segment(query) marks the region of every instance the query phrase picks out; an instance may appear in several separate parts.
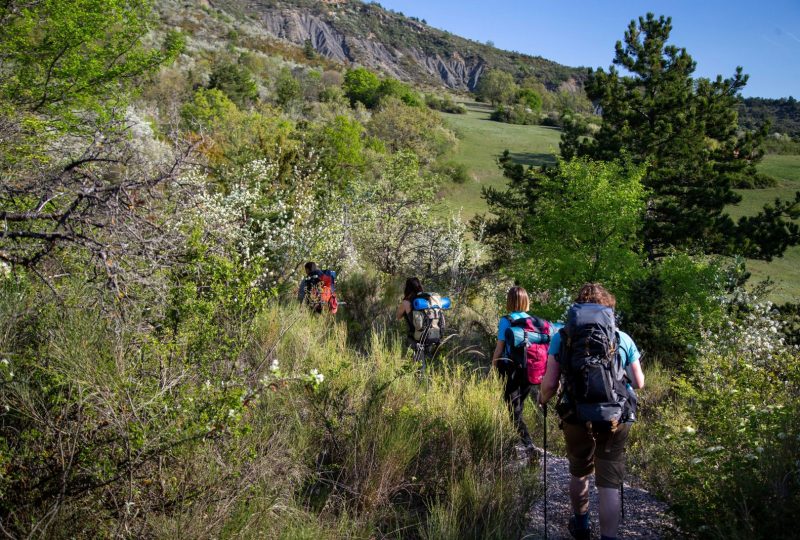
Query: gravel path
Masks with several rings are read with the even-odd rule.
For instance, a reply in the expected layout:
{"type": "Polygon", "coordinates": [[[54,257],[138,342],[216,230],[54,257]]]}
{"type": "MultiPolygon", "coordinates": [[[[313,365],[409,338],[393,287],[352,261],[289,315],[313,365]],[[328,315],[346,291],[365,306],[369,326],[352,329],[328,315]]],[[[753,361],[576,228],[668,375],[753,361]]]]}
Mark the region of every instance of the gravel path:
{"type": "MultiPolygon", "coordinates": [[[[655,539],[676,538],[680,537],[667,505],[657,499],[647,491],[628,482],[634,479],[629,479],[624,485],[624,503],[625,519],[620,523],[619,538],[655,539]]],[[[567,528],[567,523],[572,514],[568,491],[569,476],[567,459],[547,454],[547,489],[548,513],[547,536],[548,540],[572,539],[567,528]]],[[[523,538],[529,540],[545,538],[543,517],[544,501],[539,501],[531,510],[529,514],[530,524],[523,538]]],[[[599,523],[597,512],[597,493],[592,475],[590,482],[590,515],[592,531],[592,538],[600,539],[599,523]]]]}

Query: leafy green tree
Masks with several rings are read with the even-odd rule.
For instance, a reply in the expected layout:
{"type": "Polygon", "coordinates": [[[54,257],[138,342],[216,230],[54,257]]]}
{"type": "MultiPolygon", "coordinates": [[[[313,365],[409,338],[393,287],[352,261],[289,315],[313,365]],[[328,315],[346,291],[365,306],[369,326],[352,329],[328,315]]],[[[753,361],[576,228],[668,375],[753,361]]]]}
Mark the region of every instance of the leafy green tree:
{"type": "Polygon", "coordinates": [[[125,104],[131,82],[176,57],[185,45],[185,38],[175,31],[168,34],[161,49],[144,48],[141,40],[149,31],[154,21],[148,0],[89,0],[77,3],[65,0],[55,0],[33,3],[20,0],[10,0],[0,5],[0,163],[9,163],[17,170],[20,163],[29,159],[48,159],[41,150],[66,132],[93,131],[97,118],[106,119],[125,104]],[[85,111],[91,111],[96,115],[91,119],[86,118],[85,111]]]}
{"type": "Polygon", "coordinates": [[[427,108],[417,107],[411,107],[396,98],[388,98],[383,100],[373,114],[371,119],[367,125],[368,133],[384,142],[389,150],[395,152],[401,150],[409,150],[415,153],[423,164],[429,164],[452,147],[456,142],[455,135],[444,125],[441,116],[427,108]]]}
{"type": "Polygon", "coordinates": [[[481,77],[478,83],[476,90],[477,96],[481,99],[490,103],[494,106],[501,104],[509,104],[514,97],[517,91],[517,86],[511,74],[500,70],[491,70],[481,77]]]}
{"type": "Polygon", "coordinates": [[[258,94],[257,87],[252,75],[247,68],[241,65],[229,63],[223,63],[216,66],[212,71],[209,82],[209,88],[218,89],[225,93],[238,107],[244,108],[253,104],[258,99],[258,94]]]}
{"type": "Polygon", "coordinates": [[[274,158],[279,149],[290,150],[297,142],[289,139],[294,127],[283,118],[278,110],[266,105],[258,106],[248,111],[241,111],[221,90],[200,88],[188,102],[181,108],[181,116],[184,128],[196,134],[203,134],[202,141],[198,149],[207,159],[212,170],[232,166],[242,166],[252,161],[267,158],[274,158]]]}
{"type": "Polygon", "coordinates": [[[538,112],[542,110],[543,100],[541,94],[534,90],[529,88],[522,88],[517,93],[517,102],[525,106],[534,112],[538,112]]]}
{"type": "Polygon", "coordinates": [[[225,118],[235,115],[238,111],[237,107],[224,92],[218,89],[211,89],[199,88],[191,100],[184,104],[181,110],[181,115],[185,128],[197,132],[212,129],[225,118]]]}
{"type": "Polygon", "coordinates": [[[364,137],[365,137],[365,128],[361,123],[346,116],[338,115],[330,122],[322,126],[317,136],[316,145],[321,154],[320,163],[337,189],[342,190],[347,186],[353,184],[363,174],[366,164],[364,137]]]}
{"type": "MultiPolygon", "coordinates": [[[[759,147],[765,132],[740,133],[737,121],[738,97],[748,78],[739,67],[729,80],[719,76],[714,80],[692,78],[696,65],[686,50],[667,43],[672,29],[671,18],[648,15],[630,23],[623,42],[617,42],[614,64],[607,73],[602,68],[590,73],[586,86],[587,96],[602,108],[602,126],[592,139],[583,138],[568,129],[562,142],[562,155],[566,158],[576,155],[610,161],[626,154],[634,164],[648,164],[644,182],[650,193],[644,231],[646,247],[651,257],[661,256],[671,247],[685,248],[722,253],[736,253],[768,260],[783,253],[786,247],[800,243],[800,226],[790,220],[800,215],[800,191],[792,202],[777,201],[756,216],[741,218],[736,225],[725,211],[726,206],[737,203],[742,199],[732,188],[752,181],[758,174],[755,167],[762,155],[759,147]],[[619,73],[617,66],[630,74],[619,73]]],[[[567,126],[574,129],[578,122],[567,126]]]]}
{"type": "Polygon", "coordinates": [[[586,281],[601,281],[612,289],[622,299],[635,277],[641,272],[643,259],[639,237],[645,200],[645,191],[641,183],[643,167],[628,167],[612,162],[597,162],[585,159],[574,159],[568,162],[561,161],[550,173],[539,177],[535,209],[529,209],[521,223],[523,230],[521,241],[505,246],[502,264],[506,271],[522,284],[536,291],[574,290],[586,281]]]}
{"type": "Polygon", "coordinates": [[[385,98],[394,97],[399,99],[407,105],[417,107],[422,106],[423,102],[418,93],[413,90],[410,86],[396,79],[390,78],[386,78],[380,82],[376,92],[376,104],[385,98]]]}
{"type": "Polygon", "coordinates": [[[302,95],[302,91],[300,83],[288,68],[283,68],[279,73],[275,85],[276,96],[278,104],[285,106],[301,99],[302,95]]]}
{"type": "Polygon", "coordinates": [[[377,104],[377,92],[381,82],[377,75],[363,67],[358,68],[347,71],[344,78],[343,88],[346,96],[350,99],[352,105],[359,102],[370,108],[377,104]]]}
{"type": "MultiPolygon", "coordinates": [[[[109,236],[124,222],[129,232],[156,186],[170,181],[178,167],[159,175],[154,164],[148,170],[127,168],[137,143],[128,131],[134,122],[128,113],[132,88],[143,77],[173,59],[185,45],[181,33],[169,32],[160,50],[147,47],[142,43],[155,21],[149,2],[140,0],[87,0],[79,2],[56,0],[37,2],[10,0],[0,4],[0,179],[0,214],[5,224],[0,234],[0,261],[33,266],[64,244],[86,251],[111,268],[109,236]]],[[[147,236],[141,228],[133,235],[140,240],[147,236]]],[[[133,243],[117,242],[117,246],[133,247],[133,243]]]]}
{"type": "Polygon", "coordinates": [[[317,53],[315,48],[311,40],[312,39],[306,39],[304,43],[303,50],[304,56],[310,60],[315,58],[317,53]]]}

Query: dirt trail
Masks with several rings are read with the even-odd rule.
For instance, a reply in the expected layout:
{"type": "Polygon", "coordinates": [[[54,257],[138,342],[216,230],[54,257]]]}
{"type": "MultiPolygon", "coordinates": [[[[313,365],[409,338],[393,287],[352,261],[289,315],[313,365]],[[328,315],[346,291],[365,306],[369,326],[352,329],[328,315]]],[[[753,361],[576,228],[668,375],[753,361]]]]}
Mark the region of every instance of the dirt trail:
{"type": "MultiPolygon", "coordinates": [[[[626,481],[624,488],[624,520],[620,524],[619,538],[657,539],[681,537],[679,533],[667,504],[658,500],[649,492],[626,481]]],[[[547,489],[548,513],[547,536],[549,540],[572,539],[566,526],[572,513],[568,492],[569,473],[567,459],[547,454],[547,489]]],[[[543,513],[544,501],[539,501],[529,512],[529,526],[523,538],[529,540],[544,538],[544,528],[543,513]]],[[[600,535],[597,511],[597,493],[593,477],[590,481],[590,515],[592,530],[592,538],[599,539],[600,535]]]]}

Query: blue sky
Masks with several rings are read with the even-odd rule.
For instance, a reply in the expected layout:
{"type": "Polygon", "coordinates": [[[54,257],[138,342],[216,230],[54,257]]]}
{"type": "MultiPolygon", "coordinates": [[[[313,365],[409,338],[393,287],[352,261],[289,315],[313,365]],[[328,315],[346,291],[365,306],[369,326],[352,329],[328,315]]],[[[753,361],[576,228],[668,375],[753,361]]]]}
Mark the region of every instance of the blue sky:
{"type": "Polygon", "coordinates": [[[498,47],[540,56],[571,66],[608,67],[613,57],[614,43],[622,38],[629,21],[650,11],[658,15],[667,15],[673,18],[672,43],[687,49],[697,63],[697,76],[731,76],[739,64],[751,78],[743,93],[747,96],[800,98],[800,0],[763,0],[754,2],[742,0],[503,0],[379,0],[384,7],[426,20],[431,25],[477,41],[491,40],[498,47]]]}

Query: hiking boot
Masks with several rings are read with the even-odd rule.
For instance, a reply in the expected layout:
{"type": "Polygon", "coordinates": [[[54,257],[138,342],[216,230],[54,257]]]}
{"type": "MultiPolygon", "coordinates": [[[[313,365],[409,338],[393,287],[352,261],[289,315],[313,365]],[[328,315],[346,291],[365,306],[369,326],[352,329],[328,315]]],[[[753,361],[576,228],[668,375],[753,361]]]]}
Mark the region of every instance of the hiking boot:
{"type": "Polygon", "coordinates": [[[530,444],[525,447],[525,451],[527,455],[530,459],[538,459],[542,457],[544,453],[544,450],[538,447],[533,444],[530,444]]]}
{"type": "Polygon", "coordinates": [[[591,536],[591,528],[581,529],[577,528],[577,521],[574,516],[570,518],[568,525],[568,529],[573,538],[577,540],[590,540],[591,536]]]}

